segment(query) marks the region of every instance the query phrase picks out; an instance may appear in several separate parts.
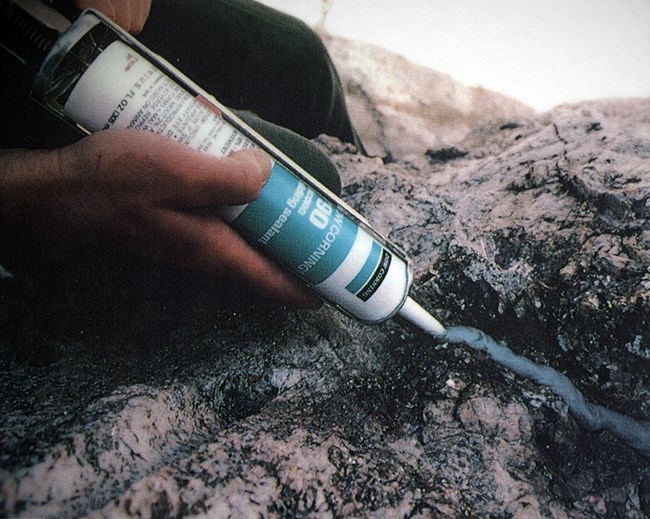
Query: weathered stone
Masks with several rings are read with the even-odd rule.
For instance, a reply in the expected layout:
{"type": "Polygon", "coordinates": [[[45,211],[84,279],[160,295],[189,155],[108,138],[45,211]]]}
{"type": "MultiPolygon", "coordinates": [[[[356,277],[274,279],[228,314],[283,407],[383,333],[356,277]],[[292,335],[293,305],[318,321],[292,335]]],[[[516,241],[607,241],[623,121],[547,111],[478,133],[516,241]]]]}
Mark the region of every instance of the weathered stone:
{"type": "MultiPolygon", "coordinates": [[[[650,461],[606,433],[586,432],[568,413],[565,404],[548,390],[496,366],[480,353],[436,341],[392,322],[372,327],[353,322],[329,307],[315,312],[291,310],[260,300],[223,280],[137,262],[118,253],[90,251],[52,263],[39,279],[0,279],[2,340],[0,509],[3,515],[48,516],[287,516],[390,516],[645,517],[650,514],[650,461]]],[[[483,329],[519,353],[564,372],[590,400],[639,419],[650,417],[650,171],[650,100],[625,100],[566,105],[546,114],[480,124],[457,142],[427,147],[405,159],[390,162],[359,156],[349,147],[325,136],[318,142],[337,164],[344,182],[344,198],[405,249],[415,264],[414,297],[446,324],[467,324],[483,329]],[[431,160],[426,151],[452,147],[463,152],[451,160],[431,160]]]]}
{"type": "Polygon", "coordinates": [[[345,87],[347,102],[351,110],[353,122],[363,136],[364,145],[371,154],[392,159],[405,159],[412,155],[421,155],[423,150],[449,148],[462,139],[479,124],[506,118],[505,125],[516,124],[511,122],[535,114],[530,107],[504,95],[479,87],[464,86],[449,76],[422,66],[415,65],[403,57],[385,51],[372,45],[323,34],[324,41],[340,74],[345,87]]]}

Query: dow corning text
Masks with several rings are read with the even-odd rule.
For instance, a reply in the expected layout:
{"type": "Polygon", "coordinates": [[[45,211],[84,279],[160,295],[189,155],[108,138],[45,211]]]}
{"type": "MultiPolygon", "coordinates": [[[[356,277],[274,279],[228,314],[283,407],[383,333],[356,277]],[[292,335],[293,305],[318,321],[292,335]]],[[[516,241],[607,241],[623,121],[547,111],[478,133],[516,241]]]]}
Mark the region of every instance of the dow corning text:
{"type": "Polygon", "coordinates": [[[334,222],[333,222],[324,238],[315,250],[297,267],[300,273],[306,273],[322,259],[340,234],[344,220],[343,216],[344,215],[337,210],[334,216],[334,222]]]}

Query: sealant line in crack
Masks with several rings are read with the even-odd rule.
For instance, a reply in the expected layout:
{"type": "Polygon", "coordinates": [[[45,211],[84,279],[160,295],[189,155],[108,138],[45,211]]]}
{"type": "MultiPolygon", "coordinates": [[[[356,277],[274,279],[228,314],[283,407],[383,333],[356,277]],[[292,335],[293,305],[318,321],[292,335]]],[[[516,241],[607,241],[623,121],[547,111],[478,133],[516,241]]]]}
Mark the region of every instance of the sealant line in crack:
{"type": "Polygon", "coordinates": [[[445,334],[436,336],[452,344],[464,344],[473,349],[487,353],[494,362],[509,369],[518,375],[532,380],[549,388],[564,400],[570,412],[579,424],[590,430],[596,431],[605,430],[643,455],[650,458],[650,421],[638,420],[603,407],[586,401],[583,395],[565,375],[548,366],[538,364],[514,352],[506,346],[498,343],[492,338],[480,330],[470,327],[456,326],[445,329],[445,334]]]}
{"type": "Polygon", "coordinates": [[[475,350],[486,352],[493,361],[520,376],[531,379],[538,383],[547,387],[563,399],[568,407],[569,411],[582,426],[594,431],[605,430],[643,455],[650,458],[650,421],[636,419],[616,412],[599,405],[587,402],[582,394],[565,375],[548,366],[538,364],[523,356],[514,353],[510,348],[497,342],[482,331],[475,328],[460,326],[446,328],[423,308],[409,298],[400,311],[400,315],[428,334],[453,344],[464,344],[475,350]]]}

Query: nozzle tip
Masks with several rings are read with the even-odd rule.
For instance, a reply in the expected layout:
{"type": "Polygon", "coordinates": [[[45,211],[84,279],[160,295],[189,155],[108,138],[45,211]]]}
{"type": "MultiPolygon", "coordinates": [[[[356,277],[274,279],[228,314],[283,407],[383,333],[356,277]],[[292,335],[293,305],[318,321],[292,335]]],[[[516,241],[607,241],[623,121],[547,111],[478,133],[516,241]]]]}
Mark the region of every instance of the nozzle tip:
{"type": "Polygon", "coordinates": [[[442,337],[446,333],[445,329],[439,321],[438,321],[409,296],[399,311],[398,314],[428,334],[437,337],[442,337]]]}

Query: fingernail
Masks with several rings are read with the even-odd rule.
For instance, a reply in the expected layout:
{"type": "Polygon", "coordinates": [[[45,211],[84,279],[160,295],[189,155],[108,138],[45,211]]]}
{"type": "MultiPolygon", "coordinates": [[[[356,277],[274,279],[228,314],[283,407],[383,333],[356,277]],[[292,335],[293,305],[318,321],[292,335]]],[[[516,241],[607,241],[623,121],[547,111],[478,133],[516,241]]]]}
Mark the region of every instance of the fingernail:
{"type": "Polygon", "coordinates": [[[254,149],[251,154],[258,167],[261,176],[264,182],[270,177],[271,171],[272,163],[271,159],[267,153],[263,151],[258,149],[254,149]]]}

